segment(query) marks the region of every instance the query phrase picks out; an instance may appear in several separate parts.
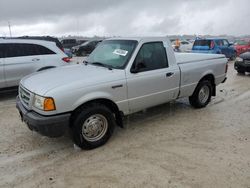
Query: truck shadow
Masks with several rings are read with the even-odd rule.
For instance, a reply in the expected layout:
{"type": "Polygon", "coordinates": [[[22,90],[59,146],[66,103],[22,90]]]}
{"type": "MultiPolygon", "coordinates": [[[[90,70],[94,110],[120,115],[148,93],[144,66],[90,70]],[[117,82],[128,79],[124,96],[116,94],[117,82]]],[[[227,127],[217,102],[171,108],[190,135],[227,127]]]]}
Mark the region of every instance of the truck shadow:
{"type": "Polygon", "coordinates": [[[162,117],[166,118],[167,117],[172,117],[179,113],[181,110],[182,112],[189,111],[191,107],[192,108],[189,104],[188,100],[186,99],[179,99],[179,100],[167,103],[150,108],[146,109],[146,110],[135,113],[125,117],[124,120],[124,128],[129,128],[135,126],[135,127],[139,125],[149,121],[153,122],[154,120],[161,119],[162,117]]]}
{"type": "MultiPolygon", "coordinates": [[[[124,129],[117,127],[115,128],[115,132],[111,139],[112,140],[114,140],[108,143],[112,145],[117,142],[117,139],[123,135],[128,135],[127,131],[134,132],[134,134],[143,128],[148,127],[148,123],[152,124],[156,123],[163,118],[166,119],[172,117],[172,118],[181,113],[182,111],[182,115],[187,115],[187,111],[188,113],[189,114],[194,112],[189,110],[192,108],[189,104],[187,99],[179,99],[179,100],[167,103],[150,108],[146,109],[146,110],[135,113],[128,116],[124,117],[123,124],[124,122],[124,129]]],[[[77,147],[71,140],[72,140],[71,136],[68,131],[63,137],[59,138],[48,138],[44,137],[50,145],[56,145],[65,149],[66,150],[72,150],[72,148],[76,151],[84,151],[77,147]]],[[[34,143],[36,143],[37,139],[41,137],[38,133],[34,133],[34,143]]]]}

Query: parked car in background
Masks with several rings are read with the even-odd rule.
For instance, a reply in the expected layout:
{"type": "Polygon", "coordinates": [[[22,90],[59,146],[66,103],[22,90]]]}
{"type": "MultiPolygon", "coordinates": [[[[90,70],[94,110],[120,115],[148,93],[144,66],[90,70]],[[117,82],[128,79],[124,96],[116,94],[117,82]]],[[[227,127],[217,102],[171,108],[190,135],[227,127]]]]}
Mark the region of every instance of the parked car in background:
{"type": "Polygon", "coordinates": [[[62,39],[61,42],[64,48],[68,48],[71,49],[73,47],[78,45],[77,40],[75,39],[62,39]]]}
{"type": "Polygon", "coordinates": [[[0,89],[6,88],[10,88],[18,85],[20,80],[25,76],[34,72],[65,65],[69,62],[69,59],[62,50],[58,48],[54,42],[43,41],[41,40],[19,39],[0,39],[0,89]]]}
{"type": "Polygon", "coordinates": [[[233,46],[233,44],[229,43],[227,39],[221,39],[215,38],[217,39],[196,39],[193,46],[192,51],[192,52],[197,53],[204,53],[219,54],[223,54],[228,58],[232,60],[234,60],[236,57],[237,53],[233,46]]]}
{"type": "Polygon", "coordinates": [[[63,135],[69,128],[75,144],[84,149],[92,149],[100,146],[106,143],[109,139],[114,131],[116,125],[123,127],[123,116],[127,115],[180,98],[189,97],[190,104],[196,108],[202,108],[207,106],[211,99],[216,93],[216,86],[225,81],[227,72],[227,60],[224,55],[210,54],[174,53],[170,41],[166,38],[153,38],[139,37],[137,38],[116,38],[105,40],[90,54],[84,64],[79,64],[47,71],[23,78],[20,83],[19,92],[17,99],[17,107],[20,113],[22,120],[28,125],[29,129],[36,131],[43,135],[51,137],[58,137],[63,135]]]}
{"type": "Polygon", "coordinates": [[[240,57],[237,57],[234,65],[235,71],[236,69],[238,73],[243,74],[246,72],[250,72],[250,50],[247,52],[243,53],[238,56],[240,57]]]}
{"type": "Polygon", "coordinates": [[[68,48],[66,48],[65,47],[64,52],[69,58],[72,58],[73,56],[72,50],[68,48]]]}
{"type": "Polygon", "coordinates": [[[88,41],[89,40],[83,39],[79,39],[78,41],[77,39],[77,44],[80,45],[88,41]]]}
{"type": "MultiPolygon", "coordinates": [[[[181,39],[180,44],[179,50],[182,52],[188,52],[192,51],[193,43],[186,40],[182,40],[181,39]]],[[[176,49],[176,41],[172,41],[172,45],[173,49],[176,49]]]]}
{"type": "Polygon", "coordinates": [[[235,44],[234,42],[234,47],[237,53],[237,57],[238,56],[243,53],[249,50],[250,50],[250,41],[244,40],[236,40],[235,44]]]}
{"type": "Polygon", "coordinates": [[[74,51],[77,56],[85,56],[90,54],[96,47],[101,41],[102,43],[102,40],[90,40],[92,41],[88,41],[79,46],[79,48],[75,48],[74,51]]]}
{"type": "Polygon", "coordinates": [[[87,41],[83,42],[83,43],[78,45],[71,48],[72,53],[75,54],[76,54],[77,50],[83,45],[84,45],[89,41],[87,41]]]}

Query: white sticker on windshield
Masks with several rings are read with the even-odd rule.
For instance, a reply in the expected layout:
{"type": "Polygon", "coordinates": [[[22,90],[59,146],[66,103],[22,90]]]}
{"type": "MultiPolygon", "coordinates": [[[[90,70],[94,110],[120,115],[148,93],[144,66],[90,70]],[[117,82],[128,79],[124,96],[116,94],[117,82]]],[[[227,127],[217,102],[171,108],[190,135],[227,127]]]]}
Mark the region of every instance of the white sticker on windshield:
{"type": "Polygon", "coordinates": [[[128,51],[120,49],[115,49],[113,53],[121,56],[126,56],[128,52],[128,51]]]}

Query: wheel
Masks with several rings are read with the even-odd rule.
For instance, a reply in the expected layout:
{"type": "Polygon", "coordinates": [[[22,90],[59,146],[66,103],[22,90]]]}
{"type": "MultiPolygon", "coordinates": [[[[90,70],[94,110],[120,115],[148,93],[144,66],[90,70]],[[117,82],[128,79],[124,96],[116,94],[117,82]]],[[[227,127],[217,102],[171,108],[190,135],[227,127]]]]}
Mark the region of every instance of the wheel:
{"type": "Polygon", "coordinates": [[[75,115],[74,114],[72,120],[73,118],[72,134],[74,143],[78,146],[83,149],[92,149],[100,146],[105,144],[108,141],[112,134],[114,130],[115,124],[115,119],[113,114],[110,110],[110,109],[103,105],[98,103],[93,103],[88,105],[84,106],[77,111],[75,115]]]}
{"type": "Polygon", "coordinates": [[[240,74],[245,74],[245,71],[239,70],[236,71],[240,74]]]}
{"type": "Polygon", "coordinates": [[[196,108],[202,108],[206,106],[210,102],[212,94],[212,85],[210,81],[204,80],[205,81],[201,81],[196,88],[192,96],[189,97],[189,101],[192,106],[196,108]]]}

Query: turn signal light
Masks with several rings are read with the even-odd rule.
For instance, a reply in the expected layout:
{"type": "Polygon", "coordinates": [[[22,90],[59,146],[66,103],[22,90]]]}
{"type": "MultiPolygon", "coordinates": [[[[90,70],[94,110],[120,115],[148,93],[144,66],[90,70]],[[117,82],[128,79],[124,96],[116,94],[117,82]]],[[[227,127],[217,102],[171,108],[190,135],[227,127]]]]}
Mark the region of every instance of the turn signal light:
{"type": "Polygon", "coordinates": [[[55,104],[53,99],[51,98],[45,98],[44,103],[44,111],[51,111],[56,110],[55,104]]]}

